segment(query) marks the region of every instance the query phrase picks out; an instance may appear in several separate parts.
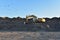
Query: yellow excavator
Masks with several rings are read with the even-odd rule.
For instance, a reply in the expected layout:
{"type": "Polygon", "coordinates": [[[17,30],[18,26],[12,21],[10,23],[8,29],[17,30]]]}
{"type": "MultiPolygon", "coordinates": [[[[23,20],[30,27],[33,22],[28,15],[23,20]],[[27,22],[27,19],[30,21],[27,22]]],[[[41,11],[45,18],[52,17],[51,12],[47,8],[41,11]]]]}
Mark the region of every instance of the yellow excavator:
{"type": "MultiPolygon", "coordinates": [[[[46,19],[44,18],[39,18],[36,20],[40,23],[45,23],[46,21],[46,19]]],[[[31,22],[29,19],[26,19],[26,23],[29,23],[29,20],[31,24],[32,20],[31,22]]]]}
{"type": "Polygon", "coordinates": [[[36,21],[44,23],[45,21],[46,23],[46,19],[44,18],[40,18],[36,19],[38,18],[31,16],[26,16],[26,22],[24,23],[33,23],[31,22],[35,23],[36,21]]]}

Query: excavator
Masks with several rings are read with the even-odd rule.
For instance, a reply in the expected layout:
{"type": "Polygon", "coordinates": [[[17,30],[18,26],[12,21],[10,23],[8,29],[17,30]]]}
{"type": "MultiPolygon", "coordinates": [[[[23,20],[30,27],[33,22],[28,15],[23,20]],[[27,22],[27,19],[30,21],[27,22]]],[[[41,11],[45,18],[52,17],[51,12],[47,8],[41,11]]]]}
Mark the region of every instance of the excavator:
{"type": "Polygon", "coordinates": [[[44,18],[38,18],[35,22],[32,18],[30,19],[26,18],[26,23],[25,21],[26,24],[31,23],[45,23],[46,21],[46,19],[44,18]]]}
{"type": "Polygon", "coordinates": [[[42,22],[42,23],[46,22],[46,19],[44,18],[40,18],[36,19],[38,18],[31,16],[26,16],[26,23],[25,21],[26,24],[31,23],[36,23],[38,20],[38,22],[42,22]]]}

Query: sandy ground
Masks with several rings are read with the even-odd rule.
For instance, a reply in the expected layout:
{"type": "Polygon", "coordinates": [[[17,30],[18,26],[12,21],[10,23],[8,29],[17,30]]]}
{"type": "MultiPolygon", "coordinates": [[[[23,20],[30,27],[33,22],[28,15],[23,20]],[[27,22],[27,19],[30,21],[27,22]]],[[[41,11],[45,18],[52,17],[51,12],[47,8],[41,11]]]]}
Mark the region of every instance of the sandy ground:
{"type": "Polygon", "coordinates": [[[60,32],[0,32],[0,40],[60,40],[60,32]]]}

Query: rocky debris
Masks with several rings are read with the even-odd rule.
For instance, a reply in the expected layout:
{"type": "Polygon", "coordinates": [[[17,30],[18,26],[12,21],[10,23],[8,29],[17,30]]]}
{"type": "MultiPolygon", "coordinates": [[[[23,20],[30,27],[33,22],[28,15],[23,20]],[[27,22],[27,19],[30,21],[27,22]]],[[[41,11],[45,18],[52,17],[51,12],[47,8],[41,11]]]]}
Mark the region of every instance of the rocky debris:
{"type": "Polygon", "coordinates": [[[0,16],[0,31],[4,31],[2,30],[7,31],[5,30],[10,31],[60,31],[60,18],[55,18],[57,17],[53,18],[45,18],[46,20],[46,22],[42,23],[43,22],[38,22],[25,24],[23,23],[27,20],[24,18],[18,18],[20,17],[16,18],[9,18],[5,17],[7,18],[1,18],[0,16]]]}

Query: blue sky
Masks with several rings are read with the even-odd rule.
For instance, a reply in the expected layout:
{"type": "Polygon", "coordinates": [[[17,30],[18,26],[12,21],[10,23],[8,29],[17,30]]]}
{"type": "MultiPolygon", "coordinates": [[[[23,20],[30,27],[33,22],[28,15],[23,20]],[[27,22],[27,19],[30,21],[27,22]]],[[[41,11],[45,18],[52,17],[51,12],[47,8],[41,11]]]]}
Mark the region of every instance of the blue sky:
{"type": "Polygon", "coordinates": [[[13,17],[18,17],[16,16],[25,17],[27,15],[32,15],[32,14],[37,16],[38,17],[59,17],[60,15],[60,0],[0,0],[0,16],[4,16],[13,17]]]}

